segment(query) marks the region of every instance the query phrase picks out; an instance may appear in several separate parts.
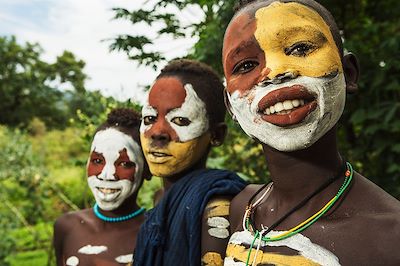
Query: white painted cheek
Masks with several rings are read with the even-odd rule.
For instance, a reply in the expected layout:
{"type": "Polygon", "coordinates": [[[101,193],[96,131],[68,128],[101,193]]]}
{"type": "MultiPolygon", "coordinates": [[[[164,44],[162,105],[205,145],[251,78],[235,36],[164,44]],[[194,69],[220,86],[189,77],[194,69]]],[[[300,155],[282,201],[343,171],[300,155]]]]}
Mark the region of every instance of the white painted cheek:
{"type": "Polygon", "coordinates": [[[185,84],[186,95],[185,100],[181,107],[173,110],[166,115],[166,120],[170,123],[171,127],[175,130],[181,142],[185,142],[196,138],[204,134],[209,128],[209,122],[207,116],[207,112],[205,104],[198,96],[193,88],[192,84],[185,84]],[[183,117],[187,118],[192,122],[187,126],[180,126],[170,121],[176,117],[183,117]]]}
{"type": "Polygon", "coordinates": [[[136,142],[132,141],[128,146],[127,153],[128,156],[131,161],[135,163],[135,172],[134,179],[130,194],[133,194],[139,186],[143,178],[144,159],[140,147],[136,142]]]}

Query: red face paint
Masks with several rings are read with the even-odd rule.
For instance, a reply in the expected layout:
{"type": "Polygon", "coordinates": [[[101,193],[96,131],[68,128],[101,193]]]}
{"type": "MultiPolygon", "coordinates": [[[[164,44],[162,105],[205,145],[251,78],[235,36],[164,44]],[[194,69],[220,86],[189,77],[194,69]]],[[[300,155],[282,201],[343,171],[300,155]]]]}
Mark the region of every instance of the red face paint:
{"type": "MultiPolygon", "coordinates": [[[[134,179],[136,167],[134,163],[129,159],[126,149],[119,152],[119,157],[114,163],[115,168],[116,170],[114,176],[115,179],[118,180],[129,179],[127,180],[133,181],[134,179]]],[[[90,156],[90,157],[87,169],[88,176],[98,176],[103,170],[106,163],[104,156],[100,153],[93,151],[90,156]]]]}
{"type": "Polygon", "coordinates": [[[264,76],[268,75],[268,71],[265,67],[265,56],[264,52],[260,47],[254,35],[256,28],[256,21],[252,15],[248,13],[242,13],[233,20],[226,31],[225,36],[223,50],[223,62],[225,75],[227,83],[227,89],[230,94],[237,90],[242,94],[246,91],[252,88],[261,81],[264,76]],[[248,72],[249,68],[254,71],[248,72]]]}
{"type": "Polygon", "coordinates": [[[181,107],[185,100],[186,92],[180,80],[175,77],[162,77],[156,81],[151,90],[149,94],[149,105],[154,108],[157,112],[157,117],[151,118],[151,120],[146,120],[149,118],[144,117],[144,123],[148,125],[152,124],[151,128],[144,133],[145,137],[155,139],[162,137],[170,141],[179,141],[179,137],[175,131],[171,126],[166,119],[166,115],[171,111],[177,108],[181,107]]]}

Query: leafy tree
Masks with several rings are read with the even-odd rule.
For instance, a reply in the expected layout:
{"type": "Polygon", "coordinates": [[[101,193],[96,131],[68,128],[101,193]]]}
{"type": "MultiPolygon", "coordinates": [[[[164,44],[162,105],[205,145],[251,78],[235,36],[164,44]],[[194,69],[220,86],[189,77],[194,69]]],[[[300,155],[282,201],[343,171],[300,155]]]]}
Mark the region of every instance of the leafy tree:
{"type": "Polygon", "coordinates": [[[23,45],[18,44],[15,37],[0,37],[0,97],[2,100],[0,107],[0,123],[15,126],[27,126],[30,120],[36,117],[40,117],[48,126],[60,126],[65,125],[70,114],[68,103],[64,98],[65,94],[59,89],[60,86],[69,84],[75,93],[84,93],[84,81],[87,77],[83,72],[84,62],[76,59],[72,53],[65,51],[62,55],[57,57],[56,62],[52,64],[43,61],[39,58],[43,52],[42,48],[37,44],[27,43],[23,45]]]}
{"type": "MultiPolygon", "coordinates": [[[[393,195],[400,198],[400,122],[400,88],[398,80],[400,65],[400,41],[398,34],[400,29],[398,4],[396,0],[321,0],[320,2],[332,12],[343,32],[345,48],[356,53],[361,64],[362,74],[359,84],[360,92],[349,97],[348,105],[341,120],[339,134],[343,154],[356,165],[357,169],[393,195]]],[[[200,38],[187,57],[196,59],[209,64],[222,75],[221,56],[221,48],[224,31],[233,13],[232,8],[236,1],[203,0],[199,1],[187,0],[176,0],[172,1],[154,0],[151,8],[144,8],[131,11],[121,8],[115,8],[115,19],[127,20],[135,24],[143,22],[151,26],[157,25],[156,38],[152,39],[143,35],[134,36],[125,34],[116,37],[110,48],[125,52],[131,59],[156,68],[159,62],[165,61],[165,56],[159,51],[150,48],[159,41],[161,36],[167,35],[177,38],[187,36],[200,38]],[[178,17],[171,10],[184,10],[190,6],[195,6],[204,13],[201,23],[181,26],[178,17]]],[[[237,126],[230,123],[229,128],[231,136],[224,147],[214,153],[214,159],[210,160],[210,164],[236,170],[250,176],[253,181],[264,181],[268,175],[259,148],[255,148],[254,144],[239,132],[237,126]]]]}

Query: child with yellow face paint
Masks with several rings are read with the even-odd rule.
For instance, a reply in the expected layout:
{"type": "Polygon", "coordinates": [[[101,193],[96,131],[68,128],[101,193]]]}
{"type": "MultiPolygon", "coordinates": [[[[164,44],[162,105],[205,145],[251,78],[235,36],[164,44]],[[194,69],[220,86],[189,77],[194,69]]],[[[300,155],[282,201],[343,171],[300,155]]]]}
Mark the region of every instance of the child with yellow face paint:
{"type": "Polygon", "coordinates": [[[122,265],[130,265],[132,259],[139,227],[143,222],[145,209],[138,206],[136,200],[138,191],[143,182],[143,178],[149,178],[150,174],[141,149],[139,137],[140,114],[131,109],[113,109],[106,120],[97,130],[93,138],[87,165],[88,184],[96,201],[95,207],[68,213],[58,218],[54,226],[54,246],[56,257],[57,265],[61,266],[122,265]]]}
{"type": "Polygon", "coordinates": [[[225,137],[226,127],[224,120],[226,110],[223,101],[223,86],[219,78],[211,68],[201,63],[189,60],[174,60],[164,68],[150,89],[147,100],[142,111],[141,138],[144,154],[153,175],[162,177],[164,185],[164,194],[154,209],[150,211],[144,224],[141,228],[138,239],[138,245],[135,254],[134,265],[146,266],[157,265],[222,265],[229,234],[229,223],[228,219],[230,199],[244,188],[244,182],[234,173],[227,171],[206,169],[206,160],[211,147],[221,145],[225,137]]]}
{"type": "Polygon", "coordinates": [[[222,58],[227,85],[226,94],[229,111],[248,135],[261,143],[271,175],[272,182],[262,186],[250,185],[232,200],[230,218],[233,233],[229,241],[224,265],[400,265],[400,255],[396,251],[395,244],[400,238],[400,206],[399,202],[355,171],[340,155],[336,140],[336,126],[345,106],[346,91],[351,92],[357,89],[358,67],[356,58],[351,54],[344,55],[339,31],[332,16],[323,6],[311,0],[251,1],[241,1],[238,8],[225,33],[222,58]]]}

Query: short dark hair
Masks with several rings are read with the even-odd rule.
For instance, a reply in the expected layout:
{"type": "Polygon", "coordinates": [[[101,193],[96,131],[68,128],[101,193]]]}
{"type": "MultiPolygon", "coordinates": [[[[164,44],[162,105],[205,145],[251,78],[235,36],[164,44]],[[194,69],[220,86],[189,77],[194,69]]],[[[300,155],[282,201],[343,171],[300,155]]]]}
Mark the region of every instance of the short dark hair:
{"type": "Polygon", "coordinates": [[[224,122],[226,110],[223,99],[223,93],[224,87],[218,74],[209,66],[203,63],[197,61],[186,59],[178,59],[172,61],[162,69],[160,74],[156,78],[175,76],[184,84],[191,83],[198,96],[206,105],[207,115],[211,126],[221,122],[224,122]]]}
{"type": "Polygon", "coordinates": [[[340,32],[335,20],[330,11],[323,6],[317,2],[313,0],[240,0],[234,5],[234,10],[235,14],[248,5],[252,3],[260,2],[265,2],[269,4],[276,2],[280,2],[285,3],[294,2],[302,4],[314,10],[322,17],[329,27],[336,45],[338,48],[341,58],[343,57],[343,45],[340,32]]]}
{"type": "Polygon", "coordinates": [[[140,145],[139,130],[140,125],[141,121],[141,116],[138,112],[131,109],[125,108],[114,108],[108,115],[106,121],[97,128],[96,133],[100,131],[104,130],[108,128],[114,128],[131,137],[140,145]]]}

